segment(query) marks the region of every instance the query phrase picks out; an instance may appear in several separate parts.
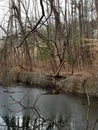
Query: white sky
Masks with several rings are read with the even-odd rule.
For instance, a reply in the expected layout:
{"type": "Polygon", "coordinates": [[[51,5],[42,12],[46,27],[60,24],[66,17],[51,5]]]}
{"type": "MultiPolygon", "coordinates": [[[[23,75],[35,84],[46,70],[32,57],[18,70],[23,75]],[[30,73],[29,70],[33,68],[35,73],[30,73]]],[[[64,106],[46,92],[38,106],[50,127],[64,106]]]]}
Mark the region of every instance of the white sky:
{"type": "MultiPolygon", "coordinates": [[[[8,0],[0,0],[0,25],[6,26],[5,25],[6,22],[7,18],[6,20],[8,9],[8,0]],[[6,13],[6,17],[5,15],[6,13]],[[2,22],[3,20],[3,24],[2,22]]],[[[0,39],[2,35],[2,30],[0,28],[0,39]]]]}
{"type": "Polygon", "coordinates": [[[5,13],[7,13],[8,7],[8,0],[0,0],[0,22],[4,16],[5,13]]]}

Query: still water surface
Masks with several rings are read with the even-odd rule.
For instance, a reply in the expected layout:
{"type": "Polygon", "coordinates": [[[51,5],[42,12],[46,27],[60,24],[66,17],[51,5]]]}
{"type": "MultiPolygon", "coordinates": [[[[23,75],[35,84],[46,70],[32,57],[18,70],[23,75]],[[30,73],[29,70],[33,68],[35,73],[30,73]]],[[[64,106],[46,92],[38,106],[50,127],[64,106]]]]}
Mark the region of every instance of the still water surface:
{"type": "MultiPolygon", "coordinates": [[[[65,95],[67,94],[61,95],[50,95],[45,93],[47,92],[40,89],[36,89],[28,87],[16,86],[18,87],[12,87],[4,88],[0,87],[0,113],[1,117],[8,115],[9,116],[14,116],[21,117],[25,115],[31,116],[35,115],[34,114],[30,108],[34,106],[36,106],[37,109],[42,117],[54,120],[57,122],[62,121],[63,123],[62,130],[64,129],[65,130],[85,130],[87,125],[87,119],[88,117],[88,130],[93,130],[94,124],[96,120],[98,117],[98,99],[90,99],[91,103],[90,109],[87,117],[88,108],[87,102],[87,98],[86,97],[82,97],[70,95],[65,95]],[[29,109],[24,109],[27,108],[29,109]]],[[[0,124],[4,124],[2,118],[0,118],[0,124]]],[[[98,130],[98,125],[97,123],[95,130],[98,130]]],[[[0,126],[0,130],[3,130],[3,128],[4,127],[0,126]]],[[[56,130],[56,128],[53,129],[56,130]]]]}

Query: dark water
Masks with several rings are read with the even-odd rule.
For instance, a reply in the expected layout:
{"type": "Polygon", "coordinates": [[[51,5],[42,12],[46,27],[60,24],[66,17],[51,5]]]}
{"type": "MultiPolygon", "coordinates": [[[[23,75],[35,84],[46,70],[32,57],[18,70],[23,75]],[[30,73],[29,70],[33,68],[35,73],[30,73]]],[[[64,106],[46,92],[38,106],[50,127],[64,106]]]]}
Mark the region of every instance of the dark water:
{"type": "MultiPolygon", "coordinates": [[[[59,124],[61,123],[62,124],[61,128],[62,126],[61,130],[86,130],[88,124],[88,130],[98,130],[98,126],[97,122],[96,125],[95,129],[93,129],[95,125],[96,120],[98,117],[98,100],[96,99],[91,98],[90,100],[91,104],[89,111],[88,110],[87,99],[86,97],[82,97],[70,95],[48,95],[45,93],[47,92],[40,89],[36,89],[28,87],[28,88],[19,86],[12,88],[4,88],[0,87],[0,116],[1,114],[0,123],[0,130],[6,130],[6,129],[3,125],[5,124],[2,118],[2,117],[9,116],[13,116],[22,118],[23,116],[27,116],[34,117],[34,113],[33,108],[34,106],[36,108],[38,112],[41,116],[42,117],[46,119],[46,118],[59,124]]],[[[57,130],[56,126],[51,129],[53,130],[57,130]]],[[[36,110],[35,113],[37,113],[36,110]]],[[[44,128],[41,129],[44,130],[44,128]]]]}

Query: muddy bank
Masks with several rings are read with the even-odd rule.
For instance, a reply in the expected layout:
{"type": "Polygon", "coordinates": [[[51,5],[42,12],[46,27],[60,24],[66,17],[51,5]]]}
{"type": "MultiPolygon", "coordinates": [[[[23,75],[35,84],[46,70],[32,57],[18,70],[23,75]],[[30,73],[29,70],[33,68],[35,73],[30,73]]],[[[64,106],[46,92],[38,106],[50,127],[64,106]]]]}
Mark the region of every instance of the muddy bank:
{"type": "Polygon", "coordinates": [[[22,72],[10,72],[8,75],[7,74],[5,79],[0,79],[0,84],[3,86],[10,86],[11,84],[11,86],[16,84],[17,85],[19,83],[26,84],[27,86],[27,84],[31,86],[34,86],[35,85],[39,87],[40,86],[42,88],[46,88],[50,87],[50,88],[54,86],[55,84],[54,79],[52,77],[42,73],[34,72],[26,72],[20,71],[22,72]]]}
{"type": "Polygon", "coordinates": [[[97,76],[93,75],[89,73],[82,73],[74,75],[66,75],[66,77],[55,78],[46,74],[35,72],[11,72],[6,76],[6,80],[4,81],[5,80],[0,80],[1,85],[5,86],[8,85],[10,86],[11,85],[19,83],[28,84],[30,84],[32,86],[34,85],[39,86],[44,89],[50,88],[52,94],[53,93],[69,93],[80,94],[82,95],[87,94],[91,96],[97,96],[98,98],[98,80],[97,76]]]}
{"type": "Polygon", "coordinates": [[[85,95],[85,94],[87,95],[94,96],[98,97],[98,78],[96,76],[92,76],[92,74],[88,73],[89,74],[81,73],[83,74],[73,75],[67,75],[65,79],[62,79],[56,83],[57,88],[59,92],[68,93],[72,93],[76,94],[85,95]]]}

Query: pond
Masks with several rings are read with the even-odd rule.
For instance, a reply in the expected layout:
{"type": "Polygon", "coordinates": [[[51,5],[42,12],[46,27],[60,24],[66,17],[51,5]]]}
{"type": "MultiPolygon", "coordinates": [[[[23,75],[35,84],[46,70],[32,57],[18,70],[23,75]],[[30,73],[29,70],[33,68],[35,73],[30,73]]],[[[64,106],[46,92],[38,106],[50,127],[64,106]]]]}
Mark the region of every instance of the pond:
{"type": "Polygon", "coordinates": [[[64,130],[98,130],[97,122],[98,114],[98,102],[97,98],[90,98],[90,102],[91,104],[89,108],[88,106],[88,102],[86,97],[65,94],[53,95],[49,94],[44,90],[28,87],[16,86],[18,87],[10,87],[6,88],[0,87],[0,116],[1,114],[0,123],[0,130],[12,130],[16,130],[15,127],[17,127],[17,123],[19,128],[18,130],[33,130],[35,126],[35,130],[39,129],[42,130],[50,129],[53,130],[59,130],[57,129],[64,130]],[[23,127],[22,129],[23,123],[28,125],[28,127],[24,129],[23,127]],[[10,129],[11,121],[14,126],[14,128],[12,129],[12,125],[10,129]],[[16,122],[16,125],[15,123],[12,122],[16,122]],[[29,122],[28,124],[26,123],[29,122]],[[8,127],[9,124],[9,129],[8,127]]]}

